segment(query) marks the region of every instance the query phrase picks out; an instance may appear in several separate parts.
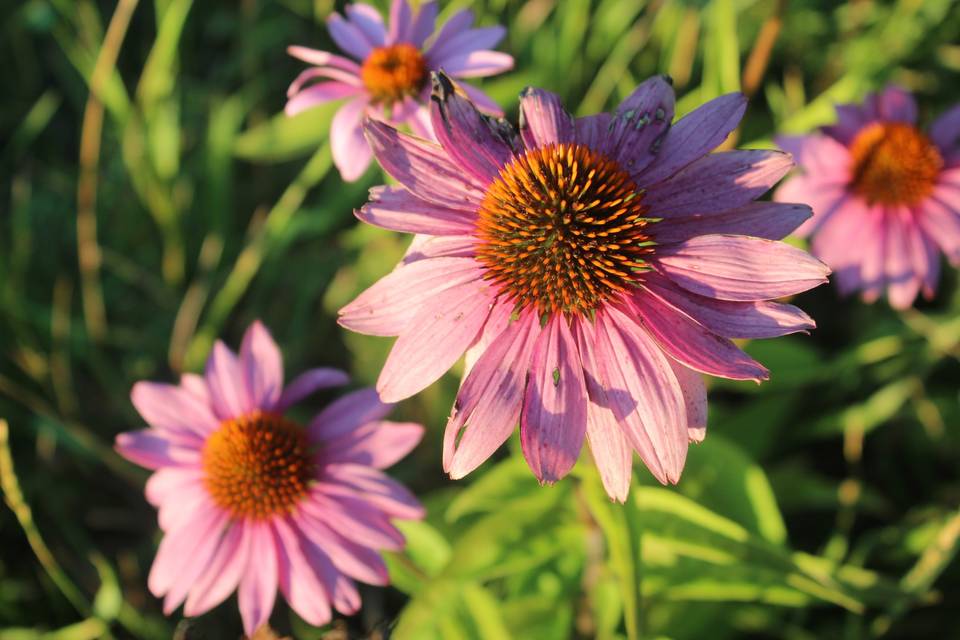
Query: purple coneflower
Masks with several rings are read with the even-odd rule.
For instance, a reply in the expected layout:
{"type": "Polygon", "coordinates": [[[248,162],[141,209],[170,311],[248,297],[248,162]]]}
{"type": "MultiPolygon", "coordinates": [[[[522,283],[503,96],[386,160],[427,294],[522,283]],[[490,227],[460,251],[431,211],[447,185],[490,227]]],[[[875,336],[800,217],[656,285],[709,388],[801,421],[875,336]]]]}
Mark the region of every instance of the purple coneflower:
{"type": "Polygon", "coordinates": [[[875,302],[885,291],[891,306],[900,309],[909,307],[921,290],[927,299],[933,297],[939,277],[941,249],[954,264],[960,264],[960,105],[944,113],[925,133],[916,126],[917,106],[911,94],[897,87],[889,87],[881,93],[869,96],[862,105],[837,105],[838,122],[811,135],[777,138],[778,144],[794,155],[801,170],[776,191],[776,200],[810,202],[815,216],[796,232],[801,235],[812,235],[811,251],[831,266],[842,294],[860,291],[863,301],[875,302]]]}
{"type": "Polygon", "coordinates": [[[184,613],[190,617],[209,611],[236,590],[245,633],[250,637],[271,615],[278,587],[294,610],[310,624],[321,625],[331,621],[331,607],[350,615],[361,607],[355,580],[378,585],[388,584],[388,574],[378,549],[401,549],[405,541],[390,518],[421,518],[424,510],[408,491],[379,471],[404,457],[422,437],[421,425],[382,421],[390,409],[371,388],[350,393],[329,405],[304,427],[283,415],[287,408],[318,389],[346,384],[347,374],[330,368],[306,371],[284,389],[282,356],[267,330],[257,321],[246,332],[239,357],[218,340],[203,375],[184,374],[180,386],[139,381],[130,397],[150,428],[118,435],[115,448],[128,460],[154,471],[146,485],[146,499],[159,510],[159,525],[164,534],[147,582],[151,593],[163,599],[167,615],[185,602],[184,613]]]}
{"type": "Polygon", "coordinates": [[[431,117],[439,144],[404,134],[381,122],[367,121],[366,130],[377,160],[402,186],[377,188],[357,216],[374,225],[419,234],[403,263],[341,311],[341,325],[364,334],[398,336],[376,386],[385,400],[399,400],[420,391],[448,370],[466,351],[468,368],[445,434],[443,465],[453,478],[463,477],[487,458],[507,439],[519,421],[523,452],[533,472],[543,482],[554,482],[572,469],[586,437],[610,497],[623,501],[628,491],[634,449],[661,483],[678,481],[690,442],[704,438],[707,394],[699,372],[732,379],[764,380],[769,372],[738,348],[730,338],[767,338],[812,328],[814,322],[796,307],[767,301],[825,283],[828,268],[802,251],[777,241],[811,215],[807,206],[754,201],[793,166],[787,153],[757,150],[709,154],[739,122],[747,103],[741,94],[723,95],[672,125],[675,95],[667,79],[658,76],[643,83],[612,113],[572,119],[554,94],[530,88],[521,95],[519,136],[508,123],[483,116],[441,75],[436,75],[431,117]]]}
{"type": "MultiPolygon", "coordinates": [[[[400,125],[406,123],[420,137],[432,138],[428,108],[430,71],[441,69],[455,78],[470,78],[496,75],[512,68],[514,59],[507,54],[490,50],[503,38],[505,31],[501,26],[473,28],[473,12],[465,9],[454,14],[434,36],[437,2],[423,2],[415,12],[406,0],[392,0],[389,26],[385,26],[379,12],[368,4],[352,3],[345,8],[346,18],[334,13],[327,21],[329,32],[336,44],[353,59],[300,46],[292,46],[287,50],[292,56],[316,66],[303,72],[289,87],[286,114],[291,115],[332,100],[347,99],[331,122],[331,144],[334,161],[344,180],[353,181],[363,174],[370,162],[371,153],[362,131],[362,121],[367,116],[400,125]]],[[[461,87],[485,112],[501,114],[499,107],[480,90],[463,83],[461,87]]]]}

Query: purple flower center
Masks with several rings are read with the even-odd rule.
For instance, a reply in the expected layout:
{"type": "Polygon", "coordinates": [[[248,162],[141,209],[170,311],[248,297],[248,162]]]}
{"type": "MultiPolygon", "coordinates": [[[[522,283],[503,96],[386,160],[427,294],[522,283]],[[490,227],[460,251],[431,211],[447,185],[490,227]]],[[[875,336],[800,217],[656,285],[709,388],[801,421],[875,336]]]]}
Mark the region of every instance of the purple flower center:
{"type": "Polygon", "coordinates": [[[477,235],[480,240],[476,257],[489,269],[487,277],[501,285],[505,293],[515,300],[518,308],[531,307],[541,314],[560,312],[567,314],[590,313],[607,301],[636,283],[639,273],[649,268],[644,258],[652,252],[653,242],[647,232],[651,219],[644,217],[643,193],[619,164],[582,144],[560,143],[529,150],[505,165],[488,189],[478,212],[477,235]]]}
{"type": "Polygon", "coordinates": [[[943,160],[937,149],[926,136],[914,126],[898,122],[876,122],[865,127],[857,134],[850,147],[853,164],[853,189],[871,204],[900,205],[916,205],[931,194],[943,165],[943,160]]]}
{"type": "Polygon", "coordinates": [[[306,494],[309,481],[315,470],[309,451],[305,430],[300,425],[277,414],[257,411],[249,415],[224,421],[205,443],[202,455],[204,482],[214,502],[236,517],[251,517],[260,519],[287,512],[306,494]]]}

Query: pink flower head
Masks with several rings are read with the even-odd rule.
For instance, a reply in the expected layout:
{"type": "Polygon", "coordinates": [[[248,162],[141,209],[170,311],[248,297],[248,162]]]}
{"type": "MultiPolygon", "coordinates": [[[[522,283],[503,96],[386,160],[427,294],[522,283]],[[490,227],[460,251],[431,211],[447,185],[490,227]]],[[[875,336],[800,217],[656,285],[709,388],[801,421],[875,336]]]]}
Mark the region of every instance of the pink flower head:
{"type": "MultiPolygon", "coordinates": [[[[399,125],[406,123],[419,137],[432,138],[427,104],[430,93],[429,72],[442,69],[455,78],[487,77],[513,68],[513,59],[510,55],[490,50],[504,37],[505,29],[499,26],[472,29],[474,15],[468,8],[457,12],[434,34],[438,10],[436,1],[423,2],[415,12],[407,0],[392,0],[388,27],[376,9],[362,2],[347,5],[344,17],[333,13],[327,22],[331,37],[353,60],[327,52],[296,46],[287,49],[292,56],[316,66],[303,72],[289,87],[286,114],[291,115],[332,100],[346,98],[346,102],[337,112],[331,124],[331,140],[333,159],[344,180],[353,181],[362,175],[370,163],[371,152],[362,132],[363,117],[372,117],[399,125]]],[[[500,115],[500,108],[480,90],[465,84],[461,87],[484,111],[500,115]]]]}
{"type": "Polygon", "coordinates": [[[507,439],[519,421],[523,455],[542,482],[554,482],[572,469],[586,436],[610,497],[623,501],[629,488],[634,449],[661,482],[678,482],[689,443],[705,436],[706,394],[700,372],[727,378],[763,380],[769,372],[734,345],[730,338],[766,338],[809,329],[814,322],[799,309],[767,300],[800,292],[826,282],[827,268],[804,252],[777,241],[811,215],[807,206],[754,201],[793,166],[787,153],[757,150],[710,153],[739,122],[747,103],[741,94],[726,95],[706,104],[673,125],[674,94],[667,78],[655,76],[642,84],[612,113],[573,119],[550,92],[530,88],[521,94],[519,136],[508,123],[483,116],[438,74],[431,113],[438,144],[398,132],[382,122],[368,121],[365,129],[379,163],[402,186],[377,188],[357,216],[374,225],[418,234],[403,263],[341,311],[340,324],[357,332],[398,337],[376,386],[388,402],[411,396],[434,381],[467,352],[467,369],[445,434],[443,464],[450,476],[460,478],[481,464],[507,439]]]}
{"type": "Polygon", "coordinates": [[[885,291],[891,306],[900,309],[910,307],[920,290],[928,300],[934,295],[939,276],[939,250],[943,251],[953,264],[960,264],[960,106],[952,108],[935,121],[925,134],[916,126],[917,107],[912,95],[898,87],[889,87],[881,93],[869,96],[862,105],[837,105],[838,122],[810,135],[778,138],[777,143],[795,156],[801,170],[776,191],[776,200],[809,202],[815,216],[797,230],[798,235],[812,235],[812,252],[833,267],[841,294],[860,291],[864,302],[875,302],[885,291]]]}
{"type": "Polygon", "coordinates": [[[118,435],[115,447],[126,459],[155,471],[146,484],[146,499],[159,510],[159,525],[164,534],[147,582],[152,594],[164,598],[164,610],[168,615],[183,603],[186,616],[200,615],[216,606],[237,589],[240,613],[247,636],[269,620],[278,587],[292,608],[307,622],[319,626],[331,620],[331,606],[345,614],[357,612],[361,601],[353,580],[379,585],[388,584],[388,574],[378,549],[400,549],[405,542],[390,518],[421,518],[424,510],[408,491],[379,471],[404,457],[422,437],[421,425],[383,421],[391,406],[381,403],[372,388],[347,394],[316,415],[305,428],[283,415],[287,408],[318,389],[346,384],[347,375],[335,369],[310,369],[284,388],[282,356],[267,330],[257,321],[246,331],[239,357],[218,340],[209,359],[204,376],[184,374],[179,386],[148,382],[137,382],[130,397],[150,428],[118,435]]]}

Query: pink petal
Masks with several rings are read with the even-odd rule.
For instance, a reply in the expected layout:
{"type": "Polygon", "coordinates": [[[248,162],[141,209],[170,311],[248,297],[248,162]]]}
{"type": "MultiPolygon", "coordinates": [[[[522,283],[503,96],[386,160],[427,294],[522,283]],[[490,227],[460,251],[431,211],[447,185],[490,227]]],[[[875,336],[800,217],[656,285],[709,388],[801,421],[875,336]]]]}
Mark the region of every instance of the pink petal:
{"type": "Polygon", "coordinates": [[[442,48],[454,38],[465,32],[472,26],[474,18],[473,12],[468,9],[462,9],[451,16],[443,25],[427,51],[428,55],[437,48],[442,48]]]}
{"type": "Polygon", "coordinates": [[[686,410],[688,434],[690,442],[699,443],[703,441],[706,435],[708,406],[706,388],[703,378],[701,374],[676,362],[670,362],[683,394],[686,410]]]}
{"type": "Polygon", "coordinates": [[[180,387],[185,391],[192,395],[205,406],[210,407],[210,399],[209,390],[203,376],[193,373],[181,373],[180,387]]]}
{"type": "Polygon", "coordinates": [[[189,560],[176,575],[172,584],[164,599],[163,610],[165,615],[171,615],[187,597],[188,593],[196,588],[197,581],[207,576],[209,572],[220,568],[214,565],[220,561],[220,549],[225,545],[231,544],[230,540],[226,539],[223,529],[229,534],[231,528],[226,514],[221,514],[220,523],[216,530],[205,534],[199,531],[199,545],[190,553],[189,560]]]}
{"type": "Polygon", "coordinates": [[[860,271],[862,298],[865,302],[873,303],[883,294],[888,231],[889,227],[886,212],[882,208],[876,207],[868,213],[868,220],[864,221],[865,234],[861,251],[860,271]]]}
{"type": "Polygon", "coordinates": [[[388,125],[368,119],[365,124],[365,131],[374,154],[384,170],[417,197],[432,203],[470,212],[474,212],[481,202],[485,193],[483,185],[450,158],[446,151],[439,145],[401,133],[388,125]]]}
{"type": "Polygon", "coordinates": [[[910,236],[913,225],[910,212],[904,208],[895,208],[886,212],[888,228],[885,266],[885,277],[889,302],[895,309],[904,309],[911,306],[920,289],[920,279],[913,271],[910,243],[910,236]]]}
{"type": "Polygon", "coordinates": [[[275,412],[281,413],[318,390],[344,385],[349,382],[349,377],[345,372],[330,368],[314,368],[306,371],[295,378],[282,392],[274,407],[275,412]]]}
{"type": "Polygon", "coordinates": [[[385,45],[386,30],[380,13],[373,7],[367,4],[361,3],[352,3],[345,6],[345,12],[348,20],[362,32],[368,42],[375,47],[379,47],[385,45]]]}
{"type": "Polygon", "coordinates": [[[206,364],[205,375],[209,390],[214,412],[222,421],[244,415],[258,408],[254,403],[248,391],[245,380],[245,373],[238,358],[223,342],[218,340],[215,344],[206,364]]]}
{"type": "Polygon", "coordinates": [[[349,182],[353,182],[363,175],[370,163],[372,152],[363,134],[362,124],[368,104],[366,96],[361,96],[344,104],[336,113],[331,123],[330,132],[331,152],[335,163],[343,179],[349,182]]]}
{"type": "Polygon", "coordinates": [[[929,129],[929,137],[939,148],[944,156],[955,156],[960,154],[960,122],[960,105],[956,105],[939,116],[932,124],[929,129]]]}
{"type": "Polygon", "coordinates": [[[236,588],[248,562],[249,546],[249,538],[246,534],[246,528],[241,521],[228,526],[211,561],[203,572],[192,584],[184,606],[184,615],[190,617],[202,615],[224,601],[236,588]]]}
{"type": "Polygon", "coordinates": [[[480,89],[469,84],[464,83],[459,86],[467,95],[470,100],[483,112],[487,114],[499,117],[503,116],[503,111],[496,102],[480,89]]]}
{"type": "Polygon", "coordinates": [[[184,388],[173,385],[141,381],[135,384],[131,392],[131,401],[144,420],[151,426],[172,435],[185,436],[191,434],[204,437],[219,427],[219,420],[214,416],[210,406],[194,393],[184,388]]]}
{"type": "Polygon", "coordinates": [[[407,0],[392,0],[390,10],[390,25],[386,40],[390,44],[407,41],[409,38],[410,29],[412,25],[413,17],[411,6],[407,0]]]}
{"type": "Polygon", "coordinates": [[[481,50],[483,51],[473,51],[448,57],[439,65],[441,69],[453,77],[462,78],[474,78],[495,75],[508,71],[514,67],[514,59],[511,55],[497,51],[481,50]]]}
{"type": "Polygon", "coordinates": [[[908,242],[911,253],[911,260],[914,271],[920,281],[925,298],[930,299],[934,297],[939,278],[940,260],[939,253],[933,239],[929,238],[918,221],[919,215],[918,211],[912,211],[908,234],[909,238],[908,242]]]}
{"type": "Polygon", "coordinates": [[[279,399],[283,389],[284,374],[283,369],[283,359],[279,349],[266,327],[258,319],[247,329],[241,345],[240,362],[245,374],[246,386],[254,406],[266,409],[272,408],[279,399]]]}
{"type": "MultiPolygon", "coordinates": [[[[585,383],[588,394],[586,436],[605,490],[611,499],[621,503],[625,502],[631,484],[633,449],[625,436],[620,422],[613,413],[607,388],[601,383],[602,375],[598,375],[600,368],[595,352],[596,335],[591,323],[576,319],[573,328],[584,371],[585,383]]],[[[662,469],[658,467],[655,476],[663,477],[662,469]]]]}
{"type": "Polygon", "coordinates": [[[330,464],[324,470],[323,484],[319,486],[324,494],[331,495],[361,496],[364,501],[382,511],[391,518],[408,519],[422,519],[426,513],[414,495],[401,485],[380,471],[364,465],[346,464],[330,464]]]}
{"type": "Polygon", "coordinates": [[[667,133],[659,150],[657,160],[636,177],[640,186],[649,186],[662,181],[715,148],[724,141],[729,134],[739,123],[745,111],[747,102],[745,97],[739,93],[731,93],[714,99],[698,108],[675,123],[667,133]]]}
{"type": "Polygon", "coordinates": [[[414,423],[398,423],[386,421],[377,421],[368,423],[343,435],[326,442],[321,453],[324,460],[368,465],[380,469],[391,466],[407,455],[423,437],[424,427],[414,423]]]}
{"type": "Polygon", "coordinates": [[[300,547],[309,567],[322,583],[324,591],[337,610],[346,615],[351,615],[357,612],[361,605],[360,595],[352,581],[336,569],[325,550],[315,544],[304,535],[300,535],[300,547]]]}
{"type": "Polygon", "coordinates": [[[478,182],[485,185],[497,178],[502,167],[513,159],[512,139],[507,138],[503,130],[480,113],[470,101],[456,93],[454,86],[447,76],[439,74],[434,77],[433,98],[431,102],[431,114],[433,130],[444,150],[452,160],[472,173],[478,182]]]}
{"type": "Polygon", "coordinates": [[[392,405],[382,402],[374,389],[365,388],[350,393],[334,401],[318,414],[314,418],[308,425],[308,438],[313,442],[326,442],[345,435],[365,424],[382,419],[393,409],[392,405]]]}
{"type": "Polygon", "coordinates": [[[370,584],[383,586],[389,584],[389,577],[386,566],[379,554],[373,549],[352,542],[345,535],[341,535],[321,522],[311,518],[294,515],[293,518],[303,535],[328,555],[336,568],[351,578],[370,584]]]}
{"type": "Polygon", "coordinates": [[[744,235],[780,241],[813,215],[808,205],[773,202],[752,202],[739,208],[712,214],[708,213],[690,216],[665,218],[650,229],[660,244],[682,242],[699,235],[720,234],[744,235]]]}
{"type": "Polygon", "coordinates": [[[462,235],[471,234],[474,230],[477,216],[458,209],[453,209],[428,203],[413,196],[406,189],[382,186],[371,189],[368,203],[355,213],[360,220],[370,224],[391,230],[440,236],[445,235],[462,235]]]}
{"type": "Polygon", "coordinates": [[[482,267],[472,258],[440,257],[420,260],[400,266],[365,291],[352,302],[339,311],[338,324],[353,331],[370,335],[400,335],[406,331],[425,304],[447,290],[473,282],[480,282],[483,274],[482,267]]]}
{"type": "Polygon", "coordinates": [[[530,360],[535,341],[534,328],[538,319],[529,311],[513,322],[495,338],[470,371],[463,382],[445,431],[443,445],[443,468],[454,479],[462,478],[486,460],[512,433],[519,419],[530,360]],[[461,438],[460,431],[466,429],[461,438]]]}
{"type": "Polygon", "coordinates": [[[960,212],[948,206],[934,195],[921,205],[921,212],[917,219],[919,223],[929,237],[937,243],[953,264],[960,264],[960,212]]]}
{"type": "Polygon", "coordinates": [[[898,86],[890,86],[875,97],[878,114],[884,120],[905,122],[913,125],[917,119],[917,106],[912,94],[898,86]]]}
{"type": "Polygon", "coordinates": [[[308,500],[302,500],[298,506],[298,512],[302,518],[316,520],[337,531],[349,532],[350,538],[360,544],[379,549],[399,550],[403,547],[404,540],[402,534],[392,525],[381,511],[362,499],[343,495],[331,496],[324,494],[315,487],[308,500]]]}
{"type": "Polygon", "coordinates": [[[468,349],[465,354],[464,372],[461,382],[466,379],[476,362],[486,351],[495,339],[509,326],[514,309],[514,304],[502,296],[494,306],[482,330],[475,341],[468,349]]]}
{"type": "Polygon", "coordinates": [[[288,46],[287,53],[292,56],[310,64],[322,67],[327,66],[336,68],[350,73],[358,77],[362,68],[355,62],[344,57],[328,52],[301,46],[288,46]]]}
{"type": "Polygon", "coordinates": [[[623,426],[625,434],[642,459],[661,482],[677,483],[685,463],[688,441],[685,401],[670,362],[646,333],[613,306],[597,316],[595,354],[600,370],[594,375],[606,391],[611,410],[623,426]],[[657,472],[662,469],[662,478],[657,472]]]}
{"type": "Polygon", "coordinates": [[[162,431],[151,429],[121,433],[116,436],[115,448],[122,456],[136,464],[149,469],[158,469],[168,466],[197,465],[200,461],[200,448],[203,444],[198,440],[190,442],[176,442],[167,437],[162,431]]]}
{"type": "Polygon", "coordinates": [[[477,241],[475,237],[472,235],[445,236],[432,236],[416,235],[402,261],[402,265],[426,259],[441,257],[474,258],[477,241]]]}
{"type": "Polygon", "coordinates": [[[277,547],[278,542],[269,524],[265,522],[247,522],[246,526],[250,537],[250,548],[247,565],[241,578],[238,591],[238,606],[241,614],[245,635],[252,637],[255,631],[267,622],[274,606],[278,586],[279,572],[277,547]]]}
{"type": "Polygon", "coordinates": [[[745,353],[731,341],[711,332],[679,309],[671,306],[646,288],[638,292],[631,300],[639,325],[650,334],[670,357],[688,367],[700,372],[729,379],[762,381],[769,378],[769,372],[745,353]]]}
{"type": "MultiPolygon", "coordinates": [[[[673,89],[667,76],[653,76],[642,83],[621,103],[607,123],[607,129],[600,134],[608,140],[598,150],[606,152],[634,177],[657,159],[663,139],[670,127],[674,116],[675,98],[673,89]]],[[[578,130],[584,126],[578,123],[578,130]]],[[[594,135],[588,135],[585,142],[594,135]]]]}
{"type": "Polygon", "coordinates": [[[330,597],[303,549],[304,546],[312,546],[309,542],[305,541],[294,516],[290,518],[274,518],[271,523],[277,540],[278,564],[278,581],[280,589],[287,601],[297,614],[311,625],[320,626],[327,624],[332,618],[330,597]]]}
{"type": "Polygon", "coordinates": [[[642,202],[649,207],[651,217],[670,219],[697,214],[707,214],[741,207],[748,204],[766,192],[793,167],[791,157],[783,152],[764,150],[738,150],[710,154],[694,162],[668,179],[649,189],[642,202]]]}
{"type": "Polygon", "coordinates": [[[689,292],[675,285],[671,281],[656,274],[646,274],[643,285],[672,306],[680,310],[714,333],[729,338],[771,338],[812,329],[816,326],[812,318],[795,306],[765,301],[735,302],[718,300],[689,292]]]}
{"type": "Polygon", "coordinates": [[[776,202],[785,203],[805,202],[812,209],[813,217],[809,219],[793,232],[795,236],[806,237],[817,232],[853,198],[849,195],[846,185],[840,184],[824,184],[821,180],[810,175],[794,175],[786,180],[775,192],[773,198],[776,202]]]}
{"type": "Polygon", "coordinates": [[[225,513],[217,509],[205,509],[198,512],[188,524],[166,532],[160,544],[148,578],[148,587],[155,596],[160,597],[164,595],[173,587],[177,580],[194,566],[195,556],[209,558],[228,519],[225,513]]]}
{"type": "Polygon", "coordinates": [[[566,320],[562,315],[554,314],[535,341],[523,404],[520,431],[522,450],[530,468],[542,483],[553,483],[567,474],[575,463],[582,448],[586,425],[587,396],[579,354],[566,320]]]}
{"type": "Polygon", "coordinates": [[[372,50],[372,46],[369,40],[359,28],[338,14],[334,13],[327,18],[327,27],[331,37],[339,48],[358,60],[363,61],[368,57],[372,50]]]}
{"type": "MultiPolygon", "coordinates": [[[[325,82],[313,85],[303,90],[298,90],[287,102],[284,108],[285,115],[293,116],[309,109],[331,101],[356,96],[363,93],[364,89],[339,82],[325,82]]],[[[310,70],[306,73],[314,71],[310,70]]]]}
{"type": "Polygon", "coordinates": [[[826,282],[830,269],[802,250],[780,242],[742,236],[709,235],[694,238],[677,245],[668,245],[658,248],[655,260],[659,270],[684,289],[704,296],[733,301],[747,301],[771,299],[805,291],[826,282]]]}
{"type": "Polygon", "coordinates": [[[438,6],[436,0],[431,0],[419,4],[408,34],[410,42],[418,48],[422,48],[424,43],[434,31],[436,20],[438,13],[438,6]]]}
{"type": "Polygon", "coordinates": [[[385,401],[394,402],[407,398],[426,388],[452,367],[474,340],[485,322],[492,305],[493,290],[487,283],[469,282],[445,290],[426,300],[406,331],[399,336],[384,365],[377,383],[377,390],[385,401]]]}
{"type": "Polygon", "coordinates": [[[849,149],[834,138],[823,134],[812,134],[801,136],[778,136],[774,139],[780,147],[792,155],[796,164],[802,168],[805,174],[826,184],[846,184],[851,180],[852,161],[849,149]]]}
{"type": "Polygon", "coordinates": [[[529,150],[553,143],[564,143],[573,141],[576,135],[574,119],[563,107],[560,97],[554,93],[540,89],[529,87],[521,91],[519,109],[520,113],[519,128],[525,145],[529,150]]]}
{"type": "MultiPolygon", "coordinates": [[[[432,68],[447,68],[447,61],[451,58],[475,51],[492,49],[502,40],[506,33],[505,27],[500,26],[468,29],[448,38],[442,38],[444,34],[443,30],[427,53],[428,64],[432,68]]],[[[454,22],[452,18],[447,24],[454,22]]]]}
{"type": "Polygon", "coordinates": [[[168,501],[182,500],[185,495],[192,495],[199,494],[204,497],[206,493],[203,483],[204,472],[198,467],[165,467],[152,474],[148,479],[145,486],[145,497],[151,505],[158,508],[168,501]]]}
{"type": "Polygon", "coordinates": [[[619,148],[619,140],[610,137],[609,132],[616,124],[611,115],[606,113],[600,113],[575,119],[577,141],[595,151],[609,156],[617,154],[619,148]]]}

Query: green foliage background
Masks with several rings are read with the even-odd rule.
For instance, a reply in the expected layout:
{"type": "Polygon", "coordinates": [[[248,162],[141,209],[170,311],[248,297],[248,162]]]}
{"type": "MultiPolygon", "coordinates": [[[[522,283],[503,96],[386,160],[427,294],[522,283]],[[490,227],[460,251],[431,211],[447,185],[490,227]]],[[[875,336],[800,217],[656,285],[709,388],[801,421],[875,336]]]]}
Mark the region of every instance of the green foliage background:
{"type": "MultiPolygon", "coordinates": [[[[350,212],[383,177],[375,167],[357,184],[343,184],[331,166],[327,141],[329,107],[288,119],[281,114],[286,86],[302,66],[283,52],[288,43],[331,48],[322,21],[335,7],[328,0],[148,1],[30,0],[0,4],[0,58],[5,96],[0,111],[0,412],[0,478],[8,506],[0,514],[0,639],[235,638],[241,633],[233,600],[194,622],[165,619],[144,585],[158,538],[154,514],[140,493],[146,473],[122,460],[110,449],[114,434],[140,425],[127,394],[137,379],[172,380],[179,371],[198,369],[217,335],[235,346],[248,322],[262,317],[285,351],[288,373],[320,364],[346,367],[360,384],[373,383],[390,343],[337,330],[335,310],[393,266],[409,238],[358,224],[350,212]]],[[[440,470],[440,435],[458,382],[453,374],[401,406],[396,414],[428,425],[423,445],[392,471],[430,507],[427,522],[404,524],[410,549],[389,559],[394,588],[364,590],[364,611],[336,627],[359,637],[434,638],[939,638],[960,636],[960,570],[951,564],[960,540],[960,297],[956,274],[948,269],[936,299],[904,314],[839,298],[829,285],[797,299],[819,322],[815,333],[746,346],[773,374],[765,385],[712,381],[709,438],[693,449],[680,486],[661,488],[639,464],[628,504],[611,505],[588,463],[554,487],[539,488],[513,444],[463,482],[450,482],[440,470]]],[[[483,85],[514,116],[518,90],[532,84],[559,92],[578,115],[612,107],[650,73],[673,75],[682,113],[721,93],[742,89],[753,97],[738,140],[745,146],[769,146],[774,131],[802,132],[832,119],[832,107],[893,80],[916,91],[925,122],[960,99],[960,6],[953,0],[650,0],[475,2],[480,23],[508,26],[504,49],[517,57],[516,69],[483,85]]],[[[302,638],[325,638],[279,604],[272,621],[276,630],[302,638]]],[[[443,3],[443,17],[469,3],[443,3]]]]}

